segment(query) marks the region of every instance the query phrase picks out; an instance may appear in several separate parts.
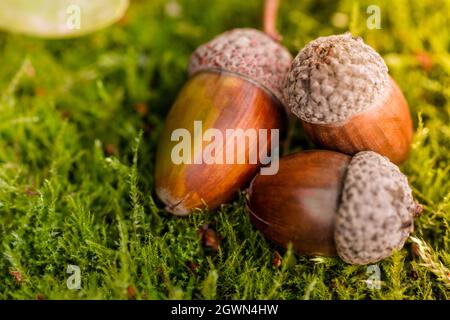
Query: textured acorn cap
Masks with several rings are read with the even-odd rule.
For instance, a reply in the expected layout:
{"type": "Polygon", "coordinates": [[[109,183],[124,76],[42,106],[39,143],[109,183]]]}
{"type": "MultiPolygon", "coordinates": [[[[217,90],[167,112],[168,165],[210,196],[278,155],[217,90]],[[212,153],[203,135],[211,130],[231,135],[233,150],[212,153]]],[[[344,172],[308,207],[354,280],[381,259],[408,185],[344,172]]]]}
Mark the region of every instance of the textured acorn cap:
{"type": "Polygon", "coordinates": [[[353,157],[348,167],[341,197],[341,202],[336,216],[335,239],[336,248],[340,257],[345,261],[352,264],[367,264],[376,262],[391,255],[394,250],[401,249],[409,235],[413,230],[413,221],[416,211],[416,204],[413,199],[411,189],[406,178],[400,171],[398,167],[393,164],[386,158],[374,152],[366,151],[357,154],[353,157]]]}
{"type": "Polygon", "coordinates": [[[294,60],[285,80],[284,88],[285,100],[291,112],[304,121],[311,123],[326,124],[340,122],[347,120],[353,116],[368,109],[382,104],[387,98],[390,91],[390,85],[387,66],[380,55],[373,49],[364,43],[361,38],[354,37],[349,33],[344,34],[318,38],[303,48],[294,60]]]}
{"type": "Polygon", "coordinates": [[[189,67],[189,73],[191,76],[201,71],[209,71],[213,70],[231,72],[247,78],[255,82],[275,96],[279,101],[283,103],[283,99],[282,88],[284,79],[292,61],[292,57],[286,49],[263,32],[253,29],[234,29],[218,36],[211,41],[199,47],[193,54],[190,60],[189,67]]]}

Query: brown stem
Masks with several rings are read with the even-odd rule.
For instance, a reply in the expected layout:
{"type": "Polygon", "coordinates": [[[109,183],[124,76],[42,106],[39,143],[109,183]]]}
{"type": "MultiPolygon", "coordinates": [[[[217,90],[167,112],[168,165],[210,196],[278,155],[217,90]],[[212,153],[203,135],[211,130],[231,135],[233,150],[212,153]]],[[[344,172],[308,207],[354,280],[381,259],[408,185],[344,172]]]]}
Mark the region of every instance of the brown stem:
{"type": "Polygon", "coordinates": [[[278,32],[276,27],[276,23],[279,4],[279,0],[265,0],[265,5],[263,21],[263,29],[265,33],[269,35],[272,39],[278,42],[280,42],[282,38],[280,34],[278,32]]]}

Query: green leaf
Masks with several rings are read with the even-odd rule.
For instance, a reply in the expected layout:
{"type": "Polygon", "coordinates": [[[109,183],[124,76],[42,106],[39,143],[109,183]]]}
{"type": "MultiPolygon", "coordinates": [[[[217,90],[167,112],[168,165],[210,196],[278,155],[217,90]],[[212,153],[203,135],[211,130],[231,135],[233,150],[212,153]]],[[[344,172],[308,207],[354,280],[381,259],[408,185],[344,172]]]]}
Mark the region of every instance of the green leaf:
{"type": "Polygon", "coordinates": [[[34,36],[49,38],[60,38],[81,36],[109,26],[121,18],[124,14],[129,4],[129,0],[32,0],[0,0],[0,29],[15,33],[21,33],[34,36]]]}

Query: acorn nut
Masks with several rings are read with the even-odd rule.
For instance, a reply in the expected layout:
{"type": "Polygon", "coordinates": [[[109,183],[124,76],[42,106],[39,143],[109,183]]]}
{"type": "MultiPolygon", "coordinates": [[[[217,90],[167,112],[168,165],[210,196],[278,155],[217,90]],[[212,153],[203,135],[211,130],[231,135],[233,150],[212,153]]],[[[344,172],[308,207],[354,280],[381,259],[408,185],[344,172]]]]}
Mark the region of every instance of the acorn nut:
{"type": "Polygon", "coordinates": [[[289,110],[299,118],[306,133],[319,147],[352,155],[360,151],[371,150],[388,157],[391,161],[398,164],[405,160],[409,154],[413,132],[412,122],[407,103],[399,87],[389,75],[387,66],[381,56],[372,48],[364,43],[361,38],[354,37],[349,33],[319,38],[305,46],[294,60],[285,80],[285,97],[289,110]]]}
{"type": "MultiPolygon", "coordinates": [[[[160,140],[157,153],[155,173],[156,192],[158,196],[167,206],[168,211],[177,215],[186,215],[196,208],[203,208],[205,204],[212,209],[230,200],[239,189],[246,187],[261,165],[260,157],[262,148],[269,154],[272,146],[271,135],[267,139],[267,143],[247,144],[245,163],[218,162],[213,163],[197,162],[202,156],[201,152],[214,141],[199,141],[200,146],[192,144],[193,151],[187,162],[175,163],[170,159],[174,147],[178,142],[171,139],[174,130],[182,128],[188,131],[191,136],[198,134],[194,122],[201,121],[203,133],[209,129],[218,130],[226,137],[226,131],[230,129],[249,130],[280,130],[281,137],[286,124],[286,113],[282,100],[282,83],[292,60],[290,53],[281,45],[265,33],[252,29],[234,29],[223,34],[197,49],[190,59],[189,68],[190,78],[180,93],[167,118],[160,140]],[[250,154],[258,154],[258,161],[249,161],[250,154]]],[[[236,159],[238,151],[228,149],[223,142],[214,154],[226,160],[230,156],[236,159]]]]}
{"type": "Polygon", "coordinates": [[[360,265],[374,263],[391,255],[394,250],[401,249],[409,235],[413,230],[413,218],[420,213],[421,207],[414,200],[407,179],[394,164],[385,157],[371,151],[360,152],[352,157],[344,154],[332,151],[304,151],[281,158],[278,174],[271,176],[257,175],[252,182],[248,192],[248,209],[251,220],[262,233],[277,244],[286,247],[291,242],[295,250],[301,254],[333,256],[337,254],[347,263],[360,265]]]}

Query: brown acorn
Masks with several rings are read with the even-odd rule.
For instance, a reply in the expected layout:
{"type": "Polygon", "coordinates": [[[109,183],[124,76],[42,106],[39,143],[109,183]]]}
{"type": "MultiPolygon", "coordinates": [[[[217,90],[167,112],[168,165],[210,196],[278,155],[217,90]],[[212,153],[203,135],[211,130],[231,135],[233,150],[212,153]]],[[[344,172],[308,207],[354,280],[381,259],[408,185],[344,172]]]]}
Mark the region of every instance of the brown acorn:
{"type": "Polygon", "coordinates": [[[412,122],[407,102],[395,81],[389,76],[387,66],[380,55],[360,38],[353,37],[350,33],[346,34],[319,38],[309,43],[294,60],[285,81],[285,99],[291,112],[299,118],[306,133],[319,147],[352,155],[360,151],[371,150],[388,157],[391,161],[398,164],[405,160],[409,154],[413,132],[412,122]]]}
{"type": "Polygon", "coordinates": [[[252,222],[263,234],[276,243],[284,247],[291,243],[296,251],[302,254],[332,256],[338,254],[345,262],[353,264],[369,264],[388,257],[394,250],[402,248],[409,235],[413,230],[413,218],[420,213],[420,206],[414,201],[407,179],[394,164],[384,157],[372,151],[361,152],[352,157],[344,154],[332,151],[305,151],[286,156],[280,160],[278,174],[270,176],[257,175],[252,182],[248,194],[248,209],[252,222]]]}
{"type": "Polygon", "coordinates": [[[202,208],[206,205],[212,209],[230,200],[239,189],[246,187],[261,165],[261,152],[270,153],[272,145],[270,130],[275,129],[281,130],[281,136],[286,123],[286,114],[282,100],[282,83],[292,60],[290,53],[269,35],[254,29],[235,29],[221,35],[197,49],[192,56],[189,65],[190,78],[180,93],[167,118],[160,140],[157,152],[155,173],[156,194],[165,203],[168,211],[177,215],[186,215],[196,208],[202,208]],[[256,131],[267,130],[267,143],[252,144],[247,140],[245,147],[245,161],[238,162],[238,148],[227,148],[225,139],[217,144],[214,154],[218,161],[205,163],[202,159],[204,150],[213,143],[215,139],[202,139],[194,141],[189,149],[191,154],[186,156],[183,151],[180,157],[185,160],[174,163],[172,155],[179,141],[173,138],[173,134],[178,128],[193,138],[198,131],[205,132],[212,128],[227,138],[227,130],[242,129],[245,133],[248,129],[256,131]],[[257,160],[251,161],[255,153],[257,160]],[[227,162],[228,158],[236,160],[227,162]]]}

